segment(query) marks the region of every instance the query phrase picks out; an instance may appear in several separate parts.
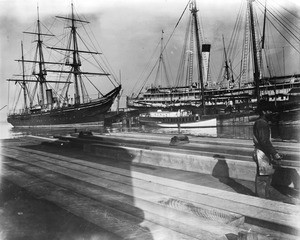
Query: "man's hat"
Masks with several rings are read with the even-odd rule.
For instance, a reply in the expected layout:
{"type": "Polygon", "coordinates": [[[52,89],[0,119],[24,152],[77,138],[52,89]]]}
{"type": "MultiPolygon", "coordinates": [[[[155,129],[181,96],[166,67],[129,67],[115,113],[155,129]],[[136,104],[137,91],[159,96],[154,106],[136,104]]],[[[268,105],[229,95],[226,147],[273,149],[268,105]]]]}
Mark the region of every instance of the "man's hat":
{"type": "Polygon", "coordinates": [[[263,113],[261,112],[269,109],[269,108],[268,104],[269,105],[268,101],[267,101],[263,99],[258,102],[256,112],[260,114],[263,113]]]}

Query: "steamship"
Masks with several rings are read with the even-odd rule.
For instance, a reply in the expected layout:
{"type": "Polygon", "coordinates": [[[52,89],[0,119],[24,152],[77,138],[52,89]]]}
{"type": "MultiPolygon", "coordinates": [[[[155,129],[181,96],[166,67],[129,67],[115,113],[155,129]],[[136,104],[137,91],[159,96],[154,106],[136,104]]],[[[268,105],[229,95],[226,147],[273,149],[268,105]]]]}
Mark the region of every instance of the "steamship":
{"type": "Polygon", "coordinates": [[[108,69],[103,67],[108,65],[103,63],[104,59],[95,47],[95,43],[86,43],[85,38],[92,42],[92,38],[87,27],[89,23],[85,18],[76,14],[72,3],[70,15],[64,16],[56,16],[56,20],[62,25],[63,33],[61,38],[55,36],[50,29],[40,21],[39,14],[36,22],[34,25],[34,31],[27,31],[23,34],[33,36],[34,51],[30,56],[30,51],[26,51],[27,55],[24,55],[24,51],[23,42],[21,42],[21,59],[15,60],[21,63],[21,74],[17,74],[12,78],[7,80],[15,83],[13,87],[19,87],[20,91],[14,91],[18,94],[13,107],[8,113],[7,121],[14,126],[23,126],[27,127],[69,124],[81,124],[98,123],[103,121],[105,113],[109,111],[116,98],[120,92],[121,86],[115,77],[109,73],[108,69]],[[80,29],[83,34],[80,36],[80,29]]]}

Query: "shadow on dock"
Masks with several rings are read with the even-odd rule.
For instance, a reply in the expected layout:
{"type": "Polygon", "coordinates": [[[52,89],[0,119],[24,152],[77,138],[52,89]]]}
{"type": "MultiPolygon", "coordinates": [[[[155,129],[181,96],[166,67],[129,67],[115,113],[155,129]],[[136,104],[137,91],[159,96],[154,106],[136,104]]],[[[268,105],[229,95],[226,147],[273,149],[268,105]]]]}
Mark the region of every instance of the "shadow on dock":
{"type": "Polygon", "coordinates": [[[235,192],[248,195],[254,196],[255,194],[252,190],[239,183],[235,180],[231,178],[230,177],[229,172],[229,168],[227,164],[226,159],[224,156],[216,154],[216,155],[212,156],[217,160],[218,160],[212,171],[212,176],[218,179],[219,179],[219,181],[225,184],[234,190],[235,192]]]}
{"type": "Polygon", "coordinates": [[[300,183],[300,178],[299,174],[296,169],[282,168],[277,168],[273,176],[272,183],[271,185],[278,191],[282,194],[284,195],[291,196],[297,198],[299,198],[300,183]]]}
{"type": "MultiPolygon", "coordinates": [[[[69,188],[76,193],[77,190],[81,188],[87,193],[92,193],[96,201],[100,204],[106,206],[108,213],[113,209],[107,220],[112,221],[111,225],[115,225],[115,220],[109,219],[114,211],[119,211],[121,215],[124,214],[125,218],[124,222],[127,222],[128,229],[122,231],[116,226],[116,230],[111,232],[125,239],[135,236],[140,236],[140,239],[152,240],[153,238],[150,230],[145,226],[141,226],[141,223],[145,221],[144,211],[136,206],[134,189],[131,180],[132,179],[129,175],[126,182],[118,184],[124,184],[122,189],[120,191],[116,191],[106,188],[102,185],[96,185],[91,182],[83,182],[72,177],[60,176],[64,179],[70,178],[68,182],[73,182],[73,185],[69,188]],[[128,223],[125,216],[129,216],[128,223]]],[[[104,165],[117,166],[127,170],[131,171],[131,167],[134,156],[121,147],[118,151],[120,157],[116,157],[115,159],[101,159],[85,152],[83,150],[86,146],[97,142],[88,139],[89,134],[83,133],[79,137],[75,138],[71,141],[60,140],[52,142],[43,142],[40,144],[27,144],[22,146],[23,148],[41,151],[41,152],[59,155],[79,160],[82,160],[94,163],[100,163],[104,165]]],[[[106,176],[102,176],[100,171],[98,175],[91,176],[97,178],[105,183],[111,181],[106,176]]],[[[100,221],[98,225],[96,220],[92,220],[92,223],[103,228],[103,223],[100,221]]],[[[107,237],[107,235],[98,231],[98,236],[102,234],[104,238],[100,239],[116,239],[107,237]]],[[[50,223],[49,227],[46,222],[44,228],[49,228],[50,232],[53,226],[50,223]]],[[[109,143],[109,144],[118,148],[118,144],[109,143]]],[[[75,238],[82,236],[77,230],[78,235],[74,236],[75,238]]],[[[90,170],[93,171],[97,171],[97,168],[90,170]]],[[[81,174],[80,170],[75,170],[76,171],[81,174]]],[[[69,171],[74,171],[71,167],[69,171]]],[[[82,220],[82,224],[87,221],[82,220]]],[[[45,232],[45,236],[50,233],[45,232]]],[[[55,233],[51,232],[52,236],[55,233]]]]}

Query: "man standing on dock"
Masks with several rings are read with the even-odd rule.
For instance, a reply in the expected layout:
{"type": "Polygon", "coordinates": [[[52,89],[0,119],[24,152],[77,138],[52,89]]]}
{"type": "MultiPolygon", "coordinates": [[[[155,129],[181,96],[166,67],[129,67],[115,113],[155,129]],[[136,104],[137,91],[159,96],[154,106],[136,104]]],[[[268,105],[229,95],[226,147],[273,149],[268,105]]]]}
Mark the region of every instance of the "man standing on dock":
{"type": "Polygon", "coordinates": [[[275,171],[274,166],[279,164],[282,157],[276,150],[273,146],[271,142],[271,132],[266,115],[268,114],[267,106],[267,102],[265,100],[261,100],[257,107],[257,111],[260,116],[256,121],[253,127],[253,139],[255,150],[254,148],[254,153],[253,158],[257,165],[257,171],[255,181],[255,191],[257,196],[264,198],[269,198],[271,181],[272,181],[272,177],[275,171]]]}

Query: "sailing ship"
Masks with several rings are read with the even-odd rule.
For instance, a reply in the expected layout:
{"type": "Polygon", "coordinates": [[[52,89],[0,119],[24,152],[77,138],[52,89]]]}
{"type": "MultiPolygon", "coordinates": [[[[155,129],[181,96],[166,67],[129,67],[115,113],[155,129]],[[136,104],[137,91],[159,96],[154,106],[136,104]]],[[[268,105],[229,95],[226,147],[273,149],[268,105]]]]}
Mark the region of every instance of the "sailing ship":
{"type": "Polygon", "coordinates": [[[23,33],[34,36],[33,42],[35,46],[34,59],[25,59],[22,41],[21,46],[22,57],[18,60],[22,65],[22,73],[8,80],[13,82],[20,87],[21,91],[18,94],[17,100],[23,95],[23,102],[16,101],[14,107],[8,114],[7,121],[14,126],[41,126],[73,124],[89,124],[102,122],[106,113],[111,107],[115,99],[120,92],[121,86],[116,79],[101,63],[101,53],[94,49],[95,43],[86,43],[83,36],[78,34],[82,28],[90,41],[92,39],[85,27],[89,22],[84,18],[75,13],[73,4],[71,4],[71,14],[67,16],[56,16],[57,21],[64,22],[63,29],[70,29],[60,40],[46,27],[43,27],[48,31],[42,31],[43,25],[38,16],[34,31],[27,31],[23,33]],[[98,83],[101,81],[102,90],[98,85],[93,78],[97,78],[98,83]],[[84,62],[90,63],[84,71],[83,68],[84,62]],[[104,77],[110,83],[111,87],[104,82],[104,77]],[[45,55],[46,50],[49,54],[49,62],[45,55]],[[20,103],[23,105],[21,109],[17,109],[20,103]],[[94,65],[97,70],[92,72],[94,65]],[[48,44],[56,42],[53,46],[48,44]],[[102,93],[105,89],[107,93],[102,93]]]}
{"type": "MultiPolygon", "coordinates": [[[[238,61],[241,65],[239,74],[234,74],[234,62],[229,59],[223,37],[224,53],[224,67],[222,67],[222,72],[223,78],[219,77],[219,81],[213,82],[210,73],[210,58],[211,44],[205,43],[201,26],[199,22],[197,14],[198,10],[195,1],[189,2],[190,6],[190,16],[186,33],[183,50],[176,81],[172,86],[152,85],[146,89],[142,87],[138,94],[127,97],[127,107],[138,109],[142,112],[151,112],[159,110],[166,111],[175,111],[179,109],[184,109],[200,116],[205,119],[217,117],[218,125],[239,123],[237,124],[251,124],[252,117],[257,115],[255,111],[258,102],[262,99],[267,100],[269,109],[277,116],[276,121],[282,120],[286,120],[287,113],[292,115],[299,120],[300,80],[300,74],[293,74],[286,76],[273,76],[275,75],[264,76],[262,68],[263,62],[262,52],[264,52],[264,42],[265,34],[262,34],[262,38],[258,38],[257,22],[254,18],[253,1],[249,0],[247,2],[246,20],[243,44],[242,59],[238,61]],[[251,64],[252,70],[246,69],[251,64]]],[[[239,34],[237,25],[241,25],[241,16],[238,16],[232,36],[232,38],[242,34],[239,34]]],[[[265,8],[264,27],[263,31],[265,31],[266,20],[267,8],[265,8]]],[[[236,49],[238,45],[230,44],[229,49],[236,49]]],[[[270,66],[266,63],[268,70],[270,70],[270,66]]],[[[161,60],[163,55],[161,54],[159,58],[161,60]]],[[[165,50],[167,46],[162,49],[165,50]]]]}
{"type": "MultiPolygon", "coordinates": [[[[197,104],[200,98],[195,96],[196,94],[191,92],[197,84],[195,78],[202,79],[202,67],[194,69],[193,61],[194,63],[193,54],[189,54],[181,63],[180,73],[178,74],[176,86],[164,87],[156,84],[148,88],[146,92],[142,93],[143,88],[140,90],[138,95],[136,96],[127,97],[127,107],[132,108],[139,109],[141,113],[139,117],[139,120],[142,125],[147,125],[168,128],[180,127],[185,128],[210,127],[216,127],[216,116],[206,116],[198,111],[195,111],[193,104],[197,104]],[[183,76],[188,76],[184,86],[180,86],[183,76]]],[[[162,35],[160,41],[160,51],[159,58],[151,72],[151,74],[156,66],[157,70],[155,76],[155,82],[162,82],[163,78],[170,84],[170,74],[166,65],[165,47],[163,42],[164,40],[163,36],[164,32],[162,30],[162,35]]],[[[192,53],[194,50],[194,42],[199,45],[200,41],[198,30],[199,22],[197,15],[197,9],[195,1],[190,4],[191,16],[189,23],[189,29],[198,33],[190,35],[191,41],[188,49],[185,47],[184,52],[192,53]]],[[[196,58],[199,60],[201,56],[198,48],[197,50],[196,58]]],[[[210,48],[210,45],[206,44],[204,48],[210,48]]],[[[199,87],[197,93],[199,96],[199,87]]]]}

